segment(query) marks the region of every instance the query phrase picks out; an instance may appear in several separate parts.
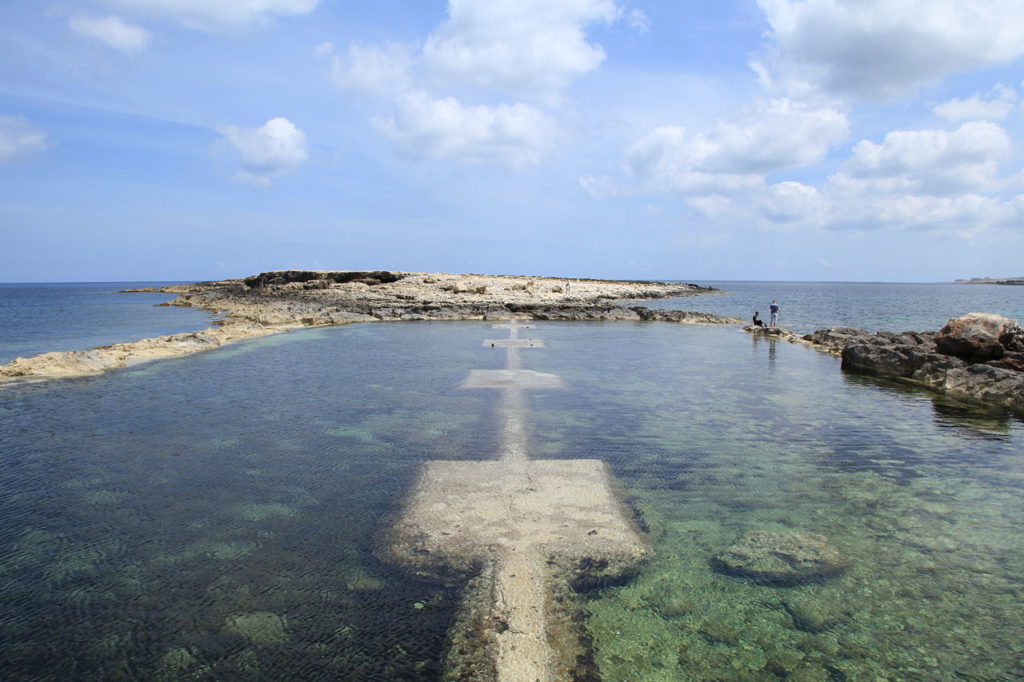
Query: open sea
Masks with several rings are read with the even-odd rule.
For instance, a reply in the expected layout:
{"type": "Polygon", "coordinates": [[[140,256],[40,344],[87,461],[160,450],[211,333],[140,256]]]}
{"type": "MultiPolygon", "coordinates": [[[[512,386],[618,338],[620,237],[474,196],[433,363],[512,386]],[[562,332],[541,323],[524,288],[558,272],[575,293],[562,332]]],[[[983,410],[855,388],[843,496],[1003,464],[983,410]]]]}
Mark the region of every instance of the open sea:
{"type": "MultiPolygon", "coordinates": [[[[0,386],[0,679],[33,681],[182,680],[441,680],[447,632],[454,621],[463,584],[424,580],[381,560],[380,541],[424,461],[493,459],[498,444],[497,394],[457,388],[470,370],[502,368],[505,354],[480,345],[495,333],[485,322],[406,322],[301,330],[87,378],[0,386]]],[[[594,670],[607,682],[749,681],[1024,680],[1024,421],[1003,411],[976,407],[904,385],[844,374],[837,359],[800,345],[752,337],[734,326],[541,322],[530,332],[547,346],[522,351],[523,368],[560,375],[567,388],[529,392],[532,457],[595,458],[608,462],[651,540],[656,556],[630,582],[581,593],[580,621],[591,640],[594,670]],[[712,559],[749,530],[809,532],[825,536],[851,563],[845,574],[780,588],[718,573],[712,559]]],[[[978,310],[1024,319],[1024,287],[983,285],[705,282],[728,293],[642,303],[748,318],[778,299],[781,325],[801,332],[836,325],[903,331],[938,329],[947,318],[978,310]]],[[[136,283],[0,286],[0,363],[19,355],[86,347],[208,327],[213,316],[192,309],[155,307],[169,296],[115,293],[136,283]]]]}
{"type": "Polygon", "coordinates": [[[17,357],[27,357],[45,352],[81,350],[104,345],[197,330],[210,326],[215,316],[199,309],[158,306],[173,299],[173,295],[154,293],[118,293],[124,289],[165,286],[174,282],[119,282],[108,283],[0,284],[0,364],[5,364],[17,357]]]}

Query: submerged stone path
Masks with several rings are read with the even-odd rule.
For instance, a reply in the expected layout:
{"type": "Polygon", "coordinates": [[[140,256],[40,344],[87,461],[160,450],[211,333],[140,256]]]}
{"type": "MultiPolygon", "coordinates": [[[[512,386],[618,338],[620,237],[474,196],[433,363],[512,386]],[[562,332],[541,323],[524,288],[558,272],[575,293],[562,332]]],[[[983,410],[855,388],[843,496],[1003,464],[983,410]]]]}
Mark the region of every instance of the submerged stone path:
{"type": "Polygon", "coordinates": [[[496,389],[504,391],[500,406],[501,436],[496,459],[483,461],[434,461],[426,463],[390,538],[390,557],[418,573],[441,576],[453,572],[472,576],[446,658],[448,678],[518,682],[552,682],[574,678],[587,655],[572,608],[572,585],[581,583],[598,584],[636,570],[651,550],[616,491],[615,482],[604,463],[596,459],[540,460],[530,458],[527,390],[562,388],[560,377],[521,368],[520,349],[544,347],[540,339],[519,338],[519,332],[532,326],[513,323],[492,326],[509,330],[509,339],[485,340],[483,346],[506,349],[506,364],[503,370],[473,370],[461,385],[466,389],[496,389]]]}

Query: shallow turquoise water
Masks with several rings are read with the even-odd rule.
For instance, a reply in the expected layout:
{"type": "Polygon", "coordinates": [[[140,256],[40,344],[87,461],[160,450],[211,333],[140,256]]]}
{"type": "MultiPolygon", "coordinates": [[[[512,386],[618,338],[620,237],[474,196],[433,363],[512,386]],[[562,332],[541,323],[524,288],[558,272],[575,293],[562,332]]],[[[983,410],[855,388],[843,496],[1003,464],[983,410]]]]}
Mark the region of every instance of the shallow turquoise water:
{"type": "MultiPolygon", "coordinates": [[[[482,339],[502,334],[481,323],[388,323],[303,331],[87,379],[6,388],[0,395],[0,637],[7,675],[16,679],[438,680],[445,637],[457,604],[458,586],[420,581],[376,558],[377,543],[422,462],[432,459],[484,459],[496,452],[495,392],[456,389],[468,370],[502,367],[505,353],[481,347],[482,339]]],[[[531,394],[535,457],[597,457],[610,463],[651,533],[657,557],[633,582],[583,596],[584,620],[594,642],[595,661],[604,680],[730,680],[1021,679],[1024,594],[1024,428],[1020,421],[914,391],[841,374],[835,359],[799,346],[753,338],[733,328],[619,323],[543,323],[530,333],[548,347],[521,351],[524,367],[562,375],[568,388],[531,394]],[[823,534],[854,562],[848,573],[826,582],[786,588],[765,587],[715,573],[709,561],[744,530],[804,530],[823,534]]]]}
{"type": "Polygon", "coordinates": [[[595,456],[610,462],[652,531],[657,557],[633,583],[592,596],[587,605],[597,661],[605,680],[951,680],[1014,680],[1024,678],[1024,433],[1021,422],[916,391],[841,374],[837,360],[803,347],[753,337],[728,329],[608,324],[581,330],[567,325],[546,325],[542,333],[550,348],[529,366],[564,375],[572,389],[536,398],[538,446],[551,456],[595,456]],[[822,533],[854,563],[840,578],[792,587],[766,587],[716,573],[708,562],[749,529],[822,533]]]}

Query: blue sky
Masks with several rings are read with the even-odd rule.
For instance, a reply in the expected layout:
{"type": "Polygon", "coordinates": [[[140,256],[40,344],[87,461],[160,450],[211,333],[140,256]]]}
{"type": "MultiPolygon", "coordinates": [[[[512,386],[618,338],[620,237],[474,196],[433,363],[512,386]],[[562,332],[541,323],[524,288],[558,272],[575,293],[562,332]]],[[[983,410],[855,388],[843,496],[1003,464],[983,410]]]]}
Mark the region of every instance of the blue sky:
{"type": "Polygon", "coordinates": [[[213,280],[280,268],[370,269],[683,279],[942,281],[961,277],[1024,275],[1024,4],[1017,0],[432,0],[6,0],[0,42],[0,281],[213,280]]]}

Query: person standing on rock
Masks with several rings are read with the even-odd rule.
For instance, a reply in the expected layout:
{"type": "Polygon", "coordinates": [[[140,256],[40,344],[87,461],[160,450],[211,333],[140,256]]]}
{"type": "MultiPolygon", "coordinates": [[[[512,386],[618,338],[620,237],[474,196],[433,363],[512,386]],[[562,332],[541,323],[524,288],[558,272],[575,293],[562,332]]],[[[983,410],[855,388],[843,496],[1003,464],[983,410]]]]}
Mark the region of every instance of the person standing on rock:
{"type": "Polygon", "coordinates": [[[770,316],[769,327],[773,328],[777,328],[777,323],[778,315],[780,308],[777,304],[775,300],[772,300],[769,310],[770,310],[770,316]]]}

